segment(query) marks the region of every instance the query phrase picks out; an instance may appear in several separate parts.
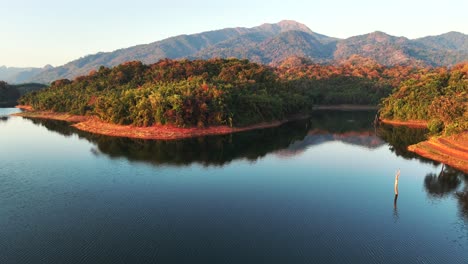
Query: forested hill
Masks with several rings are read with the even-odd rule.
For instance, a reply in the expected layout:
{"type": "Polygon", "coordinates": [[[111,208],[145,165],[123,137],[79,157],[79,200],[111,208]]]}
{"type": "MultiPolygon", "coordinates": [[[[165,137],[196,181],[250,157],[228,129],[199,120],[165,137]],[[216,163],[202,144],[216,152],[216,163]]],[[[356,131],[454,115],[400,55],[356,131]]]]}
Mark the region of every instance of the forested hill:
{"type": "Polygon", "coordinates": [[[197,59],[228,58],[232,57],[269,65],[276,66],[289,57],[294,56],[304,57],[316,63],[337,64],[356,55],[374,60],[380,64],[388,66],[405,65],[430,66],[447,66],[468,60],[468,35],[456,32],[412,40],[404,37],[396,37],[378,31],[363,35],[342,39],[331,37],[314,32],[306,26],[298,22],[285,20],[275,24],[265,24],[251,28],[229,28],[189,35],[181,35],[150,43],[121,49],[111,52],[102,52],[83,57],[58,67],[44,70],[27,80],[48,83],[57,79],[67,78],[71,79],[97,69],[101,66],[112,67],[128,61],[141,61],[146,64],[154,63],[164,58],[177,59],[197,59]]]}
{"type": "Polygon", "coordinates": [[[239,126],[287,118],[293,115],[308,113],[314,104],[376,104],[392,90],[401,80],[424,73],[427,70],[408,67],[399,67],[389,68],[365,59],[356,57],[340,66],[326,66],[314,64],[302,58],[291,58],[276,68],[237,59],[183,60],[163,60],[147,66],[140,62],[128,62],[112,68],[101,67],[98,71],[92,71],[89,75],[78,77],[73,80],[63,79],[52,82],[49,88],[28,94],[21,99],[21,103],[31,105],[37,110],[48,110],[83,115],[94,115],[108,122],[120,124],[131,124],[139,126],[150,126],[154,124],[173,124],[181,127],[222,125],[239,126]]]}
{"type": "Polygon", "coordinates": [[[416,78],[412,78],[402,83],[400,87],[387,98],[383,100],[381,112],[381,117],[388,119],[399,120],[425,120],[429,121],[429,129],[434,133],[444,132],[446,134],[451,134],[464,131],[468,131],[468,63],[458,65],[449,70],[443,68],[426,73],[416,78]]]}
{"type": "Polygon", "coordinates": [[[286,87],[279,82],[271,68],[243,60],[176,61],[163,60],[155,64],[145,65],[140,62],[129,62],[110,69],[102,67],[86,76],[78,77],[74,81],[64,80],[54,81],[48,89],[29,94],[22,98],[22,103],[31,105],[37,110],[49,110],[78,114],[95,115],[105,121],[118,124],[131,124],[139,126],[150,126],[154,124],[173,124],[181,127],[222,125],[239,126],[273,120],[280,120],[291,115],[310,111],[313,100],[305,89],[286,87]]]}

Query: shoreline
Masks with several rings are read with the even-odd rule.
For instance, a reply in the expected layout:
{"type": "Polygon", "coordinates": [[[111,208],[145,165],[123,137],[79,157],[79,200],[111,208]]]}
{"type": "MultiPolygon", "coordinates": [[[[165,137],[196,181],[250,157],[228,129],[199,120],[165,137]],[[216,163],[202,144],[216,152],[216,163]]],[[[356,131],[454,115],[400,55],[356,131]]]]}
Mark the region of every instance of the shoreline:
{"type": "Polygon", "coordinates": [[[427,128],[428,122],[429,121],[421,120],[410,120],[404,121],[398,120],[380,119],[380,122],[391,125],[400,126],[405,126],[415,128],[427,128]]]}
{"type": "Polygon", "coordinates": [[[15,105],[14,108],[16,108],[26,111],[32,111],[34,110],[32,106],[26,105],[15,105]]]}
{"type": "MultiPolygon", "coordinates": [[[[430,137],[429,139],[413,145],[408,146],[408,150],[421,156],[435,161],[440,162],[462,171],[468,174],[468,132],[464,132],[455,135],[449,136],[430,137]]],[[[427,128],[428,122],[423,120],[410,120],[406,121],[382,119],[381,122],[386,124],[398,126],[405,126],[415,128],[427,128]]]]}
{"type": "Polygon", "coordinates": [[[80,116],[63,113],[57,113],[49,111],[33,111],[31,107],[27,106],[17,106],[17,108],[26,110],[25,112],[13,114],[13,116],[64,121],[73,123],[72,126],[82,131],[103,135],[117,137],[123,137],[141,139],[164,140],[173,140],[190,138],[203,136],[218,135],[222,135],[253,130],[276,127],[291,121],[307,118],[309,115],[298,115],[279,121],[265,122],[243,127],[215,126],[200,128],[196,127],[184,128],[177,127],[173,125],[154,125],[150,127],[138,127],[130,125],[118,125],[105,122],[94,116],[80,116]]]}
{"type": "Polygon", "coordinates": [[[419,155],[445,164],[462,171],[468,174],[468,132],[464,132],[462,133],[450,136],[434,137],[422,142],[409,146],[408,150],[413,152],[419,155]]]}

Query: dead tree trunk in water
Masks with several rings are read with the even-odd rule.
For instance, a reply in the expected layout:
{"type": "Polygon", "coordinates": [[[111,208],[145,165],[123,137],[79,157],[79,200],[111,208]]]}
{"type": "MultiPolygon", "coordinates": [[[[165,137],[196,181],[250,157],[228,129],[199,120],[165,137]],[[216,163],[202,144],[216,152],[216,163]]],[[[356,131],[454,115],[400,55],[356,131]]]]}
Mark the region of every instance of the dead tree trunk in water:
{"type": "Polygon", "coordinates": [[[400,173],[400,169],[398,169],[398,170],[395,177],[395,182],[394,187],[395,195],[398,196],[398,184],[400,173]]]}

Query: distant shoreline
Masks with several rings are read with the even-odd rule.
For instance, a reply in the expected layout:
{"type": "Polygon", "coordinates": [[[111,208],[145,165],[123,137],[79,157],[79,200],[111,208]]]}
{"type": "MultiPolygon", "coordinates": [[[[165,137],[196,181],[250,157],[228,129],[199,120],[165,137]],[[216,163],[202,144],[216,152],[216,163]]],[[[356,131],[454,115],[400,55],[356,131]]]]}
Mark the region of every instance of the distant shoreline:
{"type": "MultiPolygon", "coordinates": [[[[408,150],[426,158],[443,163],[460,170],[468,174],[468,132],[464,132],[459,134],[448,136],[432,137],[425,141],[412,145],[408,146],[408,150]]],[[[422,120],[411,120],[405,121],[384,119],[380,122],[387,124],[399,126],[404,126],[416,128],[427,128],[428,121],[422,120]]]]}
{"type": "Polygon", "coordinates": [[[15,108],[26,110],[25,112],[13,114],[14,116],[65,121],[74,123],[72,126],[80,130],[92,133],[116,137],[122,137],[142,139],[167,140],[173,140],[213,135],[222,135],[252,130],[275,127],[294,120],[305,119],[309,115],[298,115],[279,121],[265,122],[243,127],[216,126],[201,128],[196,127],[182,128],[171,125],[155,125],[148,127],[138,127],[130,125],[118,125],[105,122],[94,116],[81,116],[64,113],[57,113],[49,111],[35,111],[29,106],[19,105],[15,108]]]}

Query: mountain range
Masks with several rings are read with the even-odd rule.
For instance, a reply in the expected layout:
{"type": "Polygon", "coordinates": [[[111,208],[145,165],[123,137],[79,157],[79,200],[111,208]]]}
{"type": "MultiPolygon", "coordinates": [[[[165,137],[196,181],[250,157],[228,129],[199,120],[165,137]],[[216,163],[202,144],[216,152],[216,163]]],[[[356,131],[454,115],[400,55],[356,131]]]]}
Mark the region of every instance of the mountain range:
{"type": "Polygon", "coordinates": [[[59,67],[42,69],[19,80],[47,83],[57,79],[67,78],[72,79],[77,76],[87,74],[101,66],[112,67],[127,61],[139,60],[147,64],[154,63],[161,59],[167,58],[174,59],[207,59],[217,57],[226,58],[233,57],[245,59],[264,64],[276,66],[289,57],[303,57],[315,63],[324,63],[329,64],[338,63],[356,55],[371,59],[383,65],[450,66],[463,61],[468,61],[468,35],[457,32],[450,32],[440,35],[414,39],[393,36],[378,31],[363,35],[342,39],[331,37],[314,32],[303,24],[288,19],[275,24],[265,24],[251,28],[229,28],[189,35],[181,35],[150,43],[117,50],[112,52],[102,52],[77,59],[59,67]]]}
{"type": "Polygon", "coordinates": [[[42,72],[50,69],[53,68],[51,65],[47,65],[42,68],[26,67],[25,68],[19,67],[12,67],[0,66],[0,80],[10,83],[24,83],[29,81],[35,77],[37,75],[42,72]]]}

